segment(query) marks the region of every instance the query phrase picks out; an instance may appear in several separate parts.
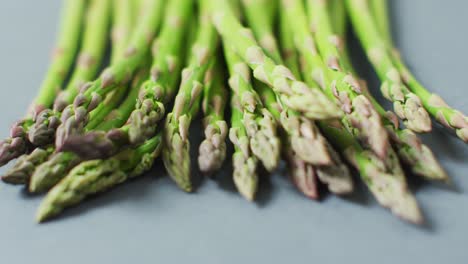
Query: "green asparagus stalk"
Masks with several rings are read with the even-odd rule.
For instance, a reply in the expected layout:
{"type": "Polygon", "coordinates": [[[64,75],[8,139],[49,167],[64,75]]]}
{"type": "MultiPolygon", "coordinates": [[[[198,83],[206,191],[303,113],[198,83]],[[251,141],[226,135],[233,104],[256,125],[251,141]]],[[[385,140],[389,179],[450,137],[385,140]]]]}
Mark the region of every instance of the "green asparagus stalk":
{"type": "Polygon", "coordinates": [[[254,71],[254,77],[260,81],[265,83],[273,89],[287,106],[306,115],[308,117],[314,119],[326,119],[340,117],[342,114],[339,108],[324,95],[320,89],[310,89],[307,85],[302,82],[297,81],[295,77],[288,68],[277,64],[263,52],[262,48],[257,44],[250,29],[243,27],[238,20],[229,4],[225,1],[210,0],[211,16],[218,31],[222,35],[223,42],[228,43],[249,67],[254,71]]]}
{"type": "Polygon", "coordinates": [[[187,192],[191,192],[193,189],[191,179],[191,173],[190,144],[188,136],[188,131],[193,119],[198,112],[203,92],[203,84],[207,72],[214,60],[218,42],[218,37],[215,29],[208,16],[206,1],[200,1],[199,7],[200,11],[197,34],[192,48],[187,67],[182,72],[182,79],[172,112],[168,114],[164,129],[164,138],[165,146],[162,152],[164,164],[170,176],[178,186],[178,187],[187,192]]]}
{"type": "MultiPolygon", "coordinates": [[[[80,159],[72,153],[55,154],[51,157],[55,149],[50,146],[36,148],[31,155],[25,154],[20,159],[2,178],[6,183],[23,184],[27,183],[38,166],[45,163],[47,164],[41,167],[48,169],[49,175],[52,167],[54,168],[52,176],[46,178],[55,184],[56,180],[64,176],[64,169],[70,169],[77,164],[80,159]],[[50,158],[53,160],[53,163],[45,162],[50,158]],[[65,165],[54,166],[57,162],[65,165]]],[[[119,89],[106,96],[105,101],[98,106],[91,114],[90,121],[86,127],[87,130],[91,130],[99,126],[113,109],[118,106],[127,93],[126,89],[119,89]]],[[[113,38],[112,44],[116,47],[112,51],[112,56],[116,61],[120,58],[114,54],[119,54],[122,58],[124,54],[121,48],[126,44],[129,38],[129,33],[121,35],[117,38],[113,38]]],[[[115,17],[113,23],[113,28],[122,28],[122,24],[131,16],[129,10],[126,16],[115,17]]],[[[97,15],[101,13],[99,8],[94,10],[92,7],[88,16],[88,24],[93,23],[97,15]]],[[[101,38],[98,36],[85,36],[89,38],[101,38]]],[[[130,101],[131,104],[134,104],[135,97],[130,101]]],[[[104,16],[107,12],[101,12],[104,16]]],[[[98,34],[101,30],[95,30],[98,34]]],[[[70,86],[69,89],[76,89],[70,86]]],[[[101,9],[106,6],[100,6],[101,9]]],[[[106,26],[104,23],[100,26],[106,26]]],[[[110,8],[109,4],[106,8],[110,8]]],[[[94,7],[100,7],[96,5],[94,7]]],[[[126,7],[124,6],[118,8],[126,7]]]]}
{"type": "MultiPolygon", "coordinates": [[[[331,162],[330,157],[326,149],[325,139],[321,135],[314,123],[303,117],[298,113],[284,106],[280,99],[275,97],[274,93],[261,84],[257,83],[256,88],[261,94],[269,99],[265,104],[269,111],[275,116],[276,109],[271,109],[271,105],[276,104],[276,100],[280,101],[277,107],[281,108],[281,113],[274,118],[281,124],[283,128],[291,137],[290,141],[293,149],[301,158],[310,163],[323,165],[331,162]]],[[[244,1],[244,8],[249,18],[249,25],[252,29],[256,38],[261,40],[265,36],[273,36],[274,16],[274,12],[267,13],[260,10],[268,10],[267,6],[272,3],[265,1],[244,1]],[[252,15],[261,12],[260,19],[255,19],[252,15]]],[[[279,49],[275,39],[271,37],[269,43],[264,43],[260,42],[261,47],[273,54],[278,59],[278,63],[282,61],[279,49]]],[[[294,75],[299,76],[299,70],[295,67],[292,72],[294,75]]],[[[289,35],[284,41],[290,41],[289,35]]]]}
{"type": "Polygon", "coordinates": [[[236,94],[233,94],[231,100],[231,127],[229,133],[229,137],[234,146],[233,163],[233,180],[240,194],[248,200],[253,202],[258,189],[259,180],[257,172],[258,160],[253,154],[250,149],[250,141],[243,122],[243,110],[239,99],[236,94]]]}
{"type": "Polygon", "coordinates": [[[65,208],[75,205],[79,203],[89,196],[95,194],[105,191],[129,179],[141,175],[152,167],[154,160],[160,155],[162,139],[160,133],[141,145],[137,148],[124,150],[112,158],[104,160],[93,160],[82,163],[76,167],[46,195],[38,210],[36,218],[38,222],[42,222],[61,213],[65,208]]]}
{"type": "Polygon", "coordinates": [[[226,105],[227,91],[223,83],[223,73],[220,69],[221,66],[219,62],[211,69],[207,73],[205,77],[204,93],[203,97],[202,108],[204,115],[203,121],[205,138],[199,148],[198,164],[201,171],[206,174],[211,175],[216,171],[220,169],[223,164],[226,157],[226,139],[228,132],[228,126],[224,118],[224,113],[226,105]]]}
{"type": "Polygon", "coordinates": [[[311,198],[318,198],[318,194],[316,188],[316,178],[319,176],[320,181],[327,185],[330,191],[340,195],[352,192],[354,186],[349,170],[337,153],[321,134],[316,125],[309,120],[297,116],[291,111],[285,111],[271,90],[263,86],[257,86],[256,88],[265,104],[276,120],[282,125],[283,131],[282,135],[283,143],[283,155],[289,167],[290,176],[297,188],[307,196],[311,198]]]}
{"type": "Polygon", "coordinates": [[[49,108],[63,84],[66,77],[72,66],[73,61],[77,52],[82,25],[83,15],[86,9],[87,2],[83,1],[67,0],[64,4],[61,24],[56,47],[54,50],[51,64],[37,96],[30,108],[29,112],[25,118],[15,123],[11,129],[10,134],[10,138],[6,139],[0,143],[0,167],[14,159],[26,153],[30,150],[29,145],[28,134],[30,127],[34,124],[33,118],[44,109],[49,108]]]}
{"type": "Polygon", "coordinates": [[[97,74],[103,60],[108,36],[108,31],[111,14],[111,0],[92,0],[90,3],[86,17],[83,42],[72,77],[64,91],[60,93],[55,102],[54,109],[45,109],[38,114],[34,119],[35,124],[30,128],[28,136],[29,140],[36,146],[44,146],[52,143],[54,138],[57,127],[60,125],[60,116],[63,108],[71,103],[78,93],[80,88],[87,82],[93,80],[97,74]]]}
{"type": "MultiPolygon", "coordinates": [[[[85,160],[80,153],[77,153],[64,151],[62,152],[56,153],[47,161],[38,166],[30,178],[29,187],[29,191],[32,193],[41,193],[47,191],[60,181],[63,178],[77,165],[85,160]]],[[[136,76],[132,83],[131,88],[124,101],[115,109],[115,103],[113,102],[105,102],[100,105],[112,107],[113,110],[109,113],[103,122],[95,123],[93,117],[91,117],[91,122],[87,124],[86,131],[95,130],[105,132],[115,128],[120,127],[127,121],[130,114],[134,109],[135,102],[138,96],[140,86],[147,77],[148,69],[142,69],[136,76]]],[[[84,143],[81,149],[85,148],[88,144],[84,143]]],[[[88,149],[89,152],[96,151],[92,149],[88,149]]],[[[115,102],[119,102],[121,100],[116,100],[115,102]]]]}
{"type": "Polygon", "coordinates": [[[339,124],[334,124],[335,126],[321,122],[321,128],[329,138],[354,166],[359,172],[362,179],[379,203],[383,206],[388,208],[396,215],[407,221],[418,224],[422,222],[423,220],[420,210],[414,197],[409,190],[403,172],[398,163],[398,159],[393,151],[389,151],[389,158],[384,161],[371,152],[365,150],[360,147],[350,134],[345,131],[339,124]]]}
{"type": "Polygon", "coordinates": [[[126,145],[138,145],[138,142],[150,137],[156,133],[157,125],[165,115],[165,106],[170,103],[176,91],[179,71],[183,62],[180,58],[180,54],[183,53],[183,42],[188,22],[190,21],[193,3],[192,0],[175,0],[170,2],[165,13],[164,24],[158,37],[153,44],[153,64],[151,68],[150,78],[143,83],[137,100],[135,109],[132,113],[126,125],[122,127],[114,129],[106,133],[100,132],[93,132],[78,136],[71,137],[63,144],[62,149],[78,153],[85,159],[99,158],[103,158],[111,156],[117,153],[120,149],[126,145]],[[81,148],[84,143],[88,144],[90,148],[81,148]]]}
{"type": "MultiPolygon", "coordinates": [[[[408,129],[399,128],[398,118],[391,112],[385,110],[369,92],[364,81],[361,81],[363,89],[367,96],[381,116],[382,116],[383,122],[390,136],[391,142],[397,152],[400,159],[403,162],[410,168],[412,172],[428,179],[433,180],[448,181],[448,176],[428,146],[424,144],[420,138],[415,133],[408,129]]],[[[339,8],[342,10],[335,11],[331,21],[342,21],[339,23],[334,23],[335,27],[334,30],[341,39],[346,39],[346,25],[347,23],[345,10],[339,8]],[[340,19],[336,17],[345,17],[340,19]]],[[[352,72],[357,76],[350,61],[346,46],[341,51],[340,58],[344,61],[345,69],[352,72]]]]}
{"type": "Polygon", "coordinates": [[[73,103],[67,106],[63,112],[61,119],[61,124],[57,130],[56,139],[56,148],[60,151],[64,143],[69,136],[74,134],[81,133],[89,119],[89,113],[97,107],[105,95],[116,89],[120,89],[130,81],[136,70],[144,64],[149,47],[159,27],[164,4],[162,0],[151,0],[148,4],[148,12],[143,16],[135,30],[130,41],[126,52],[124,58],[113,64],[105,70],[98,79],[82,87],[80,93],[75,99],[73,103]]]}
{"type": "Polygon", "coordinates": [[[308,27],[307,18],[304,4],[298,0],[282,1],[282,7],[286,15],[295,19],[289,20],[289,25],[294,34],[294,42],[298,50],[304,61],[303,67],[306,67],[304,77],[307,83],[318,83],[330,98],[334,98],[340,102],[342,110],[346,113],[342,120],[346,128],[362,142],[375,152],[378,156],[385,156],[389,146],[388,141],[388,136],[382,124],[380,117],[370,103],[362,93],[361,89],[353,76],[342,72],[336,56],[324,56],[322,61],[322,50],[334,50],[335,45],[339,45],[339,43],[333,35],[327,32],[328,21],[323,22],[313,18],[312,25],[320,23],[324,25],[312,26],[312,33],[308,27]],[[334,40],[335,44],[328,40],[334,40]]]}
{"type": "Polygon", "coordinates": [[[133,26],[136,25],[137,13],[140,7],[138,1],[132,0],[116,0],[113,4],[112,9],[113,13],[112,14],[113,19],[112,32],[112,46],[111,63],[119,60],[125,55],[125,51],[127,47],[132,31],[133,26]]]}
{"type": "Polygon", "coordinates": [[[450,107],[440,96],[429,91],[420,83],[404,63],[400,55],[399,51],[395,48],[392,40],[387,8],[388,3],[384,0],[374,0],[370,1],[373,13],[374,22],[378,28],[381,37],[386,44],[395,66],[401,74],[403,80],[410,90],[420,98],[425,109],[440,123],[456,134],[461,139],[466,143],[468,143],[468,118],[466,115],[459,111],[450,107]]]}
{"type": "MultiPolygon", "coordinates": [[[[321,121],[317,123],[328,139],[340,153],[344,153],[346,158],[358,171],[362,180],[367,186],[379,203],[383,206],[388,208],[396,215],[408,221],[415,223],[421,223],[423,219],[416,201],[414,197],[408,189],[404,174],[393,150],[390,147],[385,158],[380,157],[373,152],[364,149],[356,140],[351,133],[346,130],[340,122],[332,121],[321,121]]],[[[310,67],[303,65],[302,70],[304,71],[310,67]]]]}
{"type": "Polygon", "coordinates": [[[232,49],[225,43],[224,51],[230,74],[229,85],[232,91],[239,99],[241,109],[243,113],[242,120],[248,136],[252,153],[260,160],[266,169],[271,172],[278,167],[280,155],[280,141],[277,135],[277,125],[272,115],[263,104],[259,96],[252,86],[250,73],[250,69],[232,49]]]}
{"type": "Polygon", "coordinates": [[[382,83],[381,89],[384,96],[394,104],[394,111],[403,121],[407,128],[416,132],[429,132],[432,128],[431,121],[429,115],[423,106],[423,100],[428,98],[421,98],[407,87],[402,75],[394,64],[385,43],[374,24],[373,18],[368,6],[367,0],[346,0],[346,5],[353,27],[356,32],[359,39],[366,52],[367,56],[374,67],[382,83]]]}
{"type": "Polygon", "coordinates": [[[275,21],[275,16],[277,9],[277,0],[258,0],[256,1],[242,0],[243,8],[247,21],[260,46],[265,50],[266,54],[276,62],[280,62],[282,61],[277,42],[273,33],[268,27],[269,25],[273,25],[275,21]]]}

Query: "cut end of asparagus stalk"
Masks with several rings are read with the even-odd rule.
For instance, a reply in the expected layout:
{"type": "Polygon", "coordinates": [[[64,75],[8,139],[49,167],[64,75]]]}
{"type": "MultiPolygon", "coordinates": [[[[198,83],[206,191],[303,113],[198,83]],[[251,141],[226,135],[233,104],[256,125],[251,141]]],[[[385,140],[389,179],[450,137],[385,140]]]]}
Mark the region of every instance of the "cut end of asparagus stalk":
{"type": "Polygon", "coordinates": [[[58,127],[61,123],[59,118],[60,114],[57,112],[50,109],[46,109],[41,112],[35,117],[35,122],[30,129],[28,133],[28,137],[31,142],[36,146],[42,146],[53,143],[55,138],[55,134],[58,127]]]}
{"type": "Polygon", "coordinates": [[[303,160],[311,164],[318,165],[323,165],[330,164],[332,161],[328,152],[326,139],[321,134],[316,125],[311,121],[305,118],[289,113],[289,111],[282,111],[280,119],[283,127],[289,135],[291,147],[298,156],[303,160]]]}
{"type": "Polygon", "coordinates": [[[210,124],[206,127],[205,131],[205,135],[206,139],[201,143],[199,150],[198,164],[201,171],[206,174],[209,174],[221,168],[222,165],[226,157],[226,145],[225,141],[227,136],[228,131],[228,127],[225,121],[218,121],[214,124],[210,124]]]}
{"type": "Polygon", "coordinates": [[[300,157],[291,149],[286,152],[288,168],[290,177],[293,183],[297,189],[307,197],[315,200],[319,199],[319,195],[317,185],[317,178],[315,169],[313,165],[306,162],[300,157]]]}
{"type": "Polygon", "coordinates": [[[164,137],[165,147],[162,152],[163,160],[165,166],[170,176],[178,186],[181,189],[186,192],[192,192],[193,188],[192,186],[190,169],[191,165],[190,154],[190,143],[188,137],[189,121],[186,115],[180,116],[176,122],[173,120],[174,116],[172,113],[168,115],[164,133],[164,137]]]}
{"type": "Polygon", "coordinates": [[[267,170],[271,172],[277,168],[280,160],[280,146],[281,144],[276,131],[276,122],[271,114],[265,109],[260,110],[261,116],[244,112],[244,122],[246,126],[246,131],[250,138],[250,146],[253,153],[262,163],[267,170]]]}
{"type": "Polygon", "coordinates": [[[333,148],[328,142],[327,145],[328,151],[332,158],[332,163],[329,165],[316,167],[318,179],[324,184],[327,185],[328,190],[332,193],[339,195],[344,195],[352,193],[354,189],[354,185],[352,177],[350,172],[347,166],[341,159],[339,155],[333,148]]]}
{"type": "Polygon", "coordinates": [[[16,164],[2,177],[2,180],[7,183],[14,184],[27,184],[31,176],[34,172],[37,166],[45,162],[51,153],[51,151],[47,149],[37,148],[30,154],[21,156],[18,160],[16,164]]]}
{"type": "Polygon", "coordinates": [[[76,154],[68,152],[63,152],[54,154],[48,161],[43,163],[37,167],[35,171],[31,177],[29,184],[29,191],[32,193],[42,193],[46,192],[50,189],[69,173],[69,171],[78,164],[81,160],[76,154]]]}

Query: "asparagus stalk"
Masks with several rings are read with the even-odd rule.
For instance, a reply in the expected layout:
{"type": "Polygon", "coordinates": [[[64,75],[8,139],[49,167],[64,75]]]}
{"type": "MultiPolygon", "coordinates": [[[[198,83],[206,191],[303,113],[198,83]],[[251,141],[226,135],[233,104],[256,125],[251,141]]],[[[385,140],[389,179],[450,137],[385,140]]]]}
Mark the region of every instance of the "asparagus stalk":
{"type": "Polygon", "coordinates": [[[66,208],[77,204],[84,200],[88,196],[105,191],[131,178],[138,176],[147,171],[151,168],[156,157],[158,157],[161,149],[162,139],[160,133],[137,148],[124,150],[110,159],[104,160],[93,160],[82,163],[76,167],[46,195],[38,210],[36,218],[38,222],[42,222],[61,213],[66,208]]]}
{"type": "Polygon", "coordinates": [[[374,24],[373,18],[368,6],[367,0],[346,0],[346,5],[353,27],[356,32],[359,39],[366,52],[367,56],[374,67],[378,75],[382,82],[381,90],[384,96],[394,104],[394,111],[403,121],[406,127],[416,132],[429,132],[432,128],[431,121],[429,115],[423,106],[423,103],[420,97],[411,91],[405,83],[402,75],[394,64],[391,57],[388,52],[385,42],[380,36],[378,31],[374,24]]]}
{"type": "Polygon", "coordinates": [[[258,160],[253,154],[250,149],[250,141],[243,122],[243,112],[240,100],[236,94],[233,94],[231,100],[231,127],[229,133],[229,137],[234,146],[233,163],[233,180],[240,194],[249,201],[253,201],[257,192],[259,179],[256,171],[258,164],[258,160]]]}
{"type": "Polygon", "coordinates": [[[180,54],[182,53],[184,35],[186,31],[186,27],[191,16],[192,0],[175,0],[170,2],[165,13],[164,24],[158,37],[153,44],[153,63],[150,73],[150,78],[144,82],[140,89],[140,92],[136,102],[136,106],[125,126],[114,129],[106,133],[102,132],[94,132],[83,135],[71,137],[63,144],[62,149],[78,153],[85,159],[102,158],[109,157],[116,154],[121,148],[128,144],[136,145],[143,140],[150,137],[156,133],[157,125],[165,115],[165,106],[170,102],[174,95],[177,86],[178,76],[181,66],[180,54]],[[88,144],[89,148],[82,148],[84,143],[88,144]]]}
{"type": "MultiPolygon", "coordinates": [[[[332,147],[321,134],[315,124],[306,118],[301,117],[299,113],[285,107],[278,98],[275,97],[274,93],[265,86],[257,85],[256,87],[269,110],[283,128],[283,154],[288,164],[291,177],[296,186],[307,196],[313,198],[318,196],[316,188],[316,176],[319,175],[320,180],[327,185],[331,192],[338,194],[345,194],[353,191],[353,183],[349,170],[332,147]]],[[[280,33],[285,60],[295,76],[300,76],[297,53],[294,47],[292,30],[290,30],[286,16],[282,13],[280,19],[280,33]]],[[[260,39],[262,35],[273,35],[273,21],[274,13],[269,13],[269,19],[262,19],[270,22],[267,24],[261,24],[253,20],[251,26],[256,37],[260,39]]],[[[251,13],[267,10],[267,7],[256,4],[245,3],[245,9],[250,9],[254,8],[251,13]]],[[[270,52],[280,54],[278,50],[270,49],[270,52]]],[[[270,47],[278,47],[274,39],[275,43],[270,45],[270,47]]],[[[263,47],[265,50],[269,47],[263,47]]]]}
{"type": "MultiPolygon", "coordinates": [[[[275,104],[280,109],[281,113],[274,118],[281,124],[284,130],[290,135],[292,148],[301,158],[310,163],[317,164],[329,164],[331,160],[326,148],[325,140],[321,135],[314,123],[306,118],[302,117],[299,113],[284,106],[280,99],[275,97],[273,91],[267,91],[268,87],[263,86],[258,82],[256,88],[263,96],[269,99],[265,104],[269,111],[274,115],[277,111],[269,106],[275,104]],[[280,103],[276,104],[277,99],[280,103]]],[[[278,59],[278,63],[282,61],[279,49],[275,39],[263,36],[273,36],[273,32],[274,12],[267,13],[261,10],[268,10],[266,1],[244,1],[244,8],[247,14],[249,24],[257,39],[268,38],[270,39],[269,43],[264,44],[260,41],[261,47],[273,54],[278,59]],[[253,15],[259,13],[259,19],[256,19],[253,15]]],[[[299,70],[293,67],[292,73],[299,77],[299,70]]],[[[291,33],[293,32],[287,31],[283,28],[281,33],[291,33]]],[[[284,41],[289,41],[291,40],[288,35],[284,41]]]]}
{"type": "Polygon", "coordinates": [[[468,143],[468,118],[466,115],[459,111],[450,107],[439,95],[432,93],[423,86],[416,78],[404,63],[399,52],[394,46],[391,35],[389,23],[387,7],[388,3],[384,0],[372,0],[371,5],[373,13],[374,22],[378,28],[380,35],[388,49],[393,62],[395,66],[398,70],[402,77],[403,82],[407,85],[410,90],[420,98],[424,107],[438,122],[446,127],[466,143],[468,143]]]}
{"type": "Polygon", "coordinates": [[[362,179],[377,200],[381,205],[390,209],[392,213],[412,223],[420,224],[423,220],[421,213],[416,200],[409,190],[403,172],[399,166],[397,157],[393,151],[389,151],[389,157],[384,161],[371,152],[365,150],[360,147],[350,134],[345,131],[340,125],[334,124],[334,127],[321,121],[320,127],[334,144],[346,157],[354,166],[359,172],[362,179]]]}
{"type": "Polygon", "coordinates": [[[234,52],[226,43],[224,49],[230,75],[229,84],[232,91],[238,98],[243,113],[242,120],[248,136],[252,153],[260,160],[266,169],[270,172],[277,168],[279,162],[280,152],[280,141],[277,135],[276,129],[277,125],[272,115],[261,101],[257,93],[252,86],[251,81],[250,71],[248,67],[234,52]]]}
{"type": "Polygon", "coordinates": [[[204,115],[204,119],[203,119],[205,139],[201,144],[199,148],[199,153],[198,162],[200,170],[204,173],[210,175],[220,169],[226,157],[226,139],[228,132],[228,126],[224,118],[224,113],[226,105],[227,92],[223,82],[223,74],[220,69],[221,65],[215,64],[214,68],[210,69],[207,73],[205,78],[204,93],[202,107],[204,115]]]}
{"type": "MultiPolygon", "coordinates": [[[[364,81],[361,81],[362,85],[367,96],[381,116],[382,116],[383,122],[390,136],[391,141],[401,161],[408,165],[412,172],[427,179],[433,180],[448,181],[448,176],[428,146],[424,144],[420,138],[415,133],[408,129],[399,128],[399,123],[397,117],[391,112],[385,110],[369,92],[364,81]]],[[[339,23],[335,23],[335,31],[344,41],[346,32],[346,11],[340,8],[340,10],[335,10],[333,15],[331,21],[343,21],[339,23]],[[336,17],[342,17],[342,20],[336,17]]],[[[340,55],[346,70],[352,72],[357,76],[350,61],[346,46],[342,48],[340,55]]]]}
{"type": "Polygon", "coordinates": [[[277,42],[273,33],[268,27],[269,25],[273,25],[275,21],[275,16],[277,9],[277,1],[265,0],[250,1],[248,0],[242,0],[243,8],[247,21],[260,46],[265,50],[266,54],[276,62],[280,62],[282,61],[277,42]]]}
{"type": "MultiPolygon", "coordinates": [[[[380,157],[373,152],[365,149],[358,143],[351,133],[346,130],[340,122],[328,121],[321,121],[317,124],[338,151],[345,154],[345,158],[357,169],[362,179],[379,203],[383,206],[388,208],[396,215],[408,221],[415,223],[421,223],[423,219],[416,201],[414,197],[408,189],[404,174],[393,150],[390,147],[385,158],[380,157]]],[[[308,65],[303,65],[302,70],[304,71],[309,68],[308,65]]]]}
{"type": "Polygon", "coordinates": [[[130,36],[132,32],[132,29],[136,23],[137,13],[140,7],[139,1],[131,0],[116,0],[113,4],[112,9],[113,13],[112,14],[113,19],[112,32],[112,46],[111,63],[119,60],[125,55],[125,51],[127,47],[130,36]]]}
{"type": "Polygon", "coordinates": [[[224,42],[229,44],[242,59],[254,72],[254,77],[260,81],[270,86],[281,98],[284,103],[289,107],[304,114],[308,117],[314,119],[326,119],[340,117],[342,113],[338,107],[332,102],[318,89],[310,89],[307,85],[302,82],[297,81],[295,77],[288,68],[277,64],[263,52],[254,39],[251,30],[242,26],[236,17],[230,5],[223,1],[210,0],[211,16],[218,31],[221,35],[224,42]]]}
{"type": "MultiPolygon", "coordinates": [[[[64,176],[64,169],[70,169],[74,167],[80,159],[72,153],[60,153],[56,154],[51,158],[54,163],[46,162],[53,153],[56,149],[50,146],[40,147],[35,150],[29,155],[23,155],[20,159],[2,178],[6,183],[23,184],[27,183],[39,165],[46,163],[45,167],[41,166],[49,171],[53,171],[53,175],[47,178],[53,183],[64,176]],[[60,163],[60,166],[53,166],[57,163],[60,163]]],[[[104,102],[97,107],[91,114],[90,121],[86,127],[87,130],[92,130],[101,124],[109,113],[118,105],[127,94],[126,89],[118,89],[107,96],[104,102]]],[[[84,43],[91,43],[90,39],[96,39],[103,38],[99,42],[105,44],[104,38],[95,34],[90,34],[89,32],[101,33],[107,25],[105,20],[100,20],[96,18],[100,15],[106,15],[108,7],[110,9],[110,3],[100,6],[96,4],[90,8],[87,21],[88,25],[93,25],[98,20],[103,23],[100,28],[89,30],[84,37],[89,39],[84,43]]],[[[112,56],[115,61],[120,57],[115,55],[119,53],[122,58],[124,54],[122,48],[127,42],[129,38],[129,33],[121,34],[113,39],[112,43],[115,47],[112,51],[112,56]]],[[[122,28],[123,21],[127,24],[128,17],[131,17],[130,10],[126,10],[127,14],[114,17],[113,28],[122,28]]],[[[114,6],[115,9],[127,8],[124,4],[123,6],[114,6]]],[[[85,47],[81,54],[86,54],[87,47],[85,47]]],[[[76,89],[72,86],[69,86],[69,89],[76,89]]],[[[81,73],[87,72],[82,68],[81,73]]],[[[81,71],[78,69],[75,74],[81,71]]],[[[131,100],[131,104],[135,103],[131,100]]],[[[97,55],[101,57],[104,55],[97,55]]],[[[53,128],[50,132],[54,131],[53,128]]]]}
{"type": "Polygon", "coordinates": [[[159,27],[161,20],[163,1],[157,0],[151,0],[148,4],[148,12],[143,16],[130,41],[126,52],[124,58],[113,64],[105,70],[98,79],[82,87],[79,94],[75,99],[73,103],[67,106],[63,112],[61,119],[62,123],[57,130],[56,139],[57,150],[61,150],[63,144],[70,135],[74,134],[81,133],[89,119],[89,113],[97,107],[102,100],[103,96],[116,89],[120,88],[129,82],[136,70],[144,64],[149,47],[159,27]]]}
{"type": "MultiPolygon", "coordinates": [[[[47,161],[38,166],[30,178],[29,187],[29,191],[33,193],[41,193],[47,191],[60,181],[63,178],[77,165],[85,160],[80,153],[77,153],[64,151],[62,152],[56,153],[47,161]]],[[[87,125],[86,130],[96,129],[98,131],[102,131],[104,132],[122,126],[127,121],[130,114],[133,111],[135,102],[138,95],[140,85],[146,80],[148,71],[147,69],[142,69],[137,75],[134,80],[127,96],[120,106],[112,111],[108,114],[104,122],[100,123],[91,122],[87,125]],[[91,124],[96,124],[95,126],[91,124]]],[[[111,106],[115,103],[108,102],[101,105],[111,106]]],[[[91,152],[95,150],[89,148],[87,151],[91,152]]],[[[84,148],[88,145],[84,144],[81,148],[84,148]]],[[[120,100],[116,100],[116,102],[120,102],[120,100]]]]}
{"type": "Polygon", "coordinates": [[[111,0],[92,0],[86,15],[85,27],[82,47],[79,54],[75,69],[69,82],[64,91],[60,93],[55,102],[54,109],[45,109],[38,114],[34,119],[34,124],[30,129],[28,135],[29,140],[36,146],[44,146],[52,143],[54,138],[57,127],[60,125],[60,116],[63,108],[73,102],[80,89],[85,83],[94,79],[96,75],[104,57],[107,40],[109,23],[111,16],[111,0]]]}
{"type": "Polygon", "coordinates": [[[79,38],[81,34],[82,22],[83,15],[86,9],[87,2],[83,1],[67,0],[64,4],[60,28],[56,47],[54,50],[51,64],[37,96],[30,108],[26,117],[13,125],[10,132],[10,137],[0,142],[0,167],[6,164],[10,161],[26,153],[30,150],[29,143],[27,137],[29,129],[34,123],[33,118],[44,109],[49,108],[63,84],[66,77],[71,68],[76,53],[78,49],[79,38]]]}
{"type": "Polygon", "coordinates": [[[218,39],[216,32],[208,16],[207,10],[206,1],[201,1],[199,6],[200,10],[197,34],[192,48],[187,67],[182,72],[182,79],[172,112],[168,114],[164,129],[164,137],[165,147],[162,152],[164,164],[170,176],[178,186],[178,187],[187,192],[191,192],[193,189],[191,179],[191,173],[190,144],[188,136],[188,131],[194,117],[198,112],[203,91],[203,83],[208,70],[213,63],[218,39]]]}
{"type": "Polygon", "coordinates": [[[308,27],[307,18],[304,4],[298,0],[291,1],[283,1],[283,8],[286,15],[290,17],[294,16],[295,20],[289,20],[289,24],[295,36],[294,42],[302,57],[303,57],[305,70],[304,79],[309,83],[319,83],[327,95],[331,98],[335,98],[341,103],[341,107],[345,114],[342,121],[346,128],[362,142],[374,151],[378,156],[385,156],[389,146],[388,141],[388,136],[382,124],[380,117],[373,108],[370,103],[362,93],[361,89],[353,76],[342,72],[336,56],[324,56],[322,61],[322,50],[334,50],[335,46],[340,44],[336,41],[334,45],[330,40],[335,40],[334,36],[328,33],[327,26],[327,22],[318,21],[314,13],[312,25],[321,23],[321,25],[313,26],[311,32],[308,27]]]}

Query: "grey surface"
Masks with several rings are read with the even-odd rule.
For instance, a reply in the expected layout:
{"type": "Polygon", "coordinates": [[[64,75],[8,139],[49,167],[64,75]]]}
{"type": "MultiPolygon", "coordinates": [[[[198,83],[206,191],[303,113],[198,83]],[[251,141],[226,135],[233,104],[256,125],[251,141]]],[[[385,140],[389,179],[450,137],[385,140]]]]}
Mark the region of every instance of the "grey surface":
{"type": "MultiPolygon", "coordinates": [[[[220,183],[204,180],[196,194],[188,195],[180,192],[163,174],[161,164],[150,174],[96,198],[77,208],[70,210],[61,218],[44,225],[36,225],[32,219],[41,197],[29,197],[23,189],[0,184],[0,263],[18,264],[27,263],[158,263],[412,263],[467,263],[468,227],[468,147],[437,129],[432,134],[424,136],[425,141],[435,150],[457,185],[458,193],[418,181],[412,185],[428,222],[427,226],[420,228],[405,223],[392,216],[387,210],[380,208],[361,185],[359,194],[351,199],[344,199],[328,196],[320,203],[310,201],[298,194],[284,178],[276,175],[268,186],[263,186],[258,204],[250,204],[234,193],[226,171],[220,183]]],[[[392,5],[396,37],[406,59],[416,74],[435,91],[442,93],[449,103],[468,113],[467,86],[468,35],[466,31],[468,21],[466,1],[416,0],[394,0],[392,5]]],[[[5,137],[11,123],[23,114],[46,69],[49,51],[53,42],[60,1],[2,0],[0,11],[0,136],[5,137]]]]}

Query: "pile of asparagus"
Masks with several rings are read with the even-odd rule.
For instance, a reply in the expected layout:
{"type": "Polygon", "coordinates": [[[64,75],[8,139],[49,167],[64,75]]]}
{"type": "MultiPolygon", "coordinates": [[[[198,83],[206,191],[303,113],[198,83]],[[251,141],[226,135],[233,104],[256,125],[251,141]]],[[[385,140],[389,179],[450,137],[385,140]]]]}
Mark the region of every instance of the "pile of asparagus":
{"type": "Polygon", "coordinates": [[[199,115],[203,121],[205,138],[199,147],[198,167],[206,175],[215,176],[226,160],[227,138],[234,145],[232,178],[239,194],[253,201],[259,185],[258,169],[274,172],[282,159],[287,164],[291,180],[300,192],[313,199],[319,198],[319,185],[338,195],[349,195],[354,189],[351,166],[380,203],[405,220],[415,223],[424,221],[417,203],[408,187],[402,162],[415,174],[429,180],[448,181],[448,177],[430,149],[415,134],[432,131],[431,117],[468,143],[468,117],[451,108],[437,95],[424,88],[406,67],[392,41],[385,0],[136,0],[65,0],[61,29],[50,68],[29,113],[12,127],[11,136],[0,144],[0,166],[18,160],[2,178],[5,183],[24,184],[31,193],[47,193],[37,213],[37,221],[43,221],[96,194],[143,174],[150,169],[157,158],[161,157],[169,175],[182,190],[192,192],[190,147],[189,128],[199,115]],[[385,109],[374,99],[364,80],[358,76],[351,62],[346,38],[348,28],[352,28],[380,79],[382,95],[393,103],[393,112],[385,109]]]}

